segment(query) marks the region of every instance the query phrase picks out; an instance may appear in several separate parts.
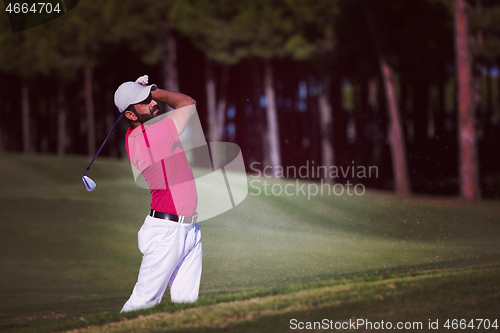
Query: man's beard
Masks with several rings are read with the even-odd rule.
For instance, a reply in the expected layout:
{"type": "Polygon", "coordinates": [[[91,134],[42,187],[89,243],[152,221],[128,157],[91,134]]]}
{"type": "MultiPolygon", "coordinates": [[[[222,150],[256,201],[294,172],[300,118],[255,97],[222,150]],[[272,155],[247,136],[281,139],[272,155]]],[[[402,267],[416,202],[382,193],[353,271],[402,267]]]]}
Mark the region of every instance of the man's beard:
{"type": "Polygon", "coordinates": [[[138,114],[136,111],[135,113],[138,122],[142,124],[162,114],[166,113],[167,112],[162,110],[157,106],[159,105],[156,105],[152,107],[149,114],[138,114]],[[159,111],[156,114],[155,113],[154,115],[155,111],[159,111]]]}

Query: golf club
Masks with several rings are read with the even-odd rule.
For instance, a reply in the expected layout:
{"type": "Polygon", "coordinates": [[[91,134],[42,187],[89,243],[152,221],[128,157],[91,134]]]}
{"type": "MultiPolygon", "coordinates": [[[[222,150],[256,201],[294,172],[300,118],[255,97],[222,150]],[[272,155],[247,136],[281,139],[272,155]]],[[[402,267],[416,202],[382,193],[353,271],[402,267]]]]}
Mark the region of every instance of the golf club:
{"type": "Polygon", "coordinates": [[[82,175],[81,179],[84,186],[87,191],[92,191],[96,188],[96,184],[92,179],[87,176],[86,175],[94,161],[98,155],[111,134],[122,117],[124,113],[121,113],[119,117],[113,126],[102,144],[92,160],[82,175]]]}

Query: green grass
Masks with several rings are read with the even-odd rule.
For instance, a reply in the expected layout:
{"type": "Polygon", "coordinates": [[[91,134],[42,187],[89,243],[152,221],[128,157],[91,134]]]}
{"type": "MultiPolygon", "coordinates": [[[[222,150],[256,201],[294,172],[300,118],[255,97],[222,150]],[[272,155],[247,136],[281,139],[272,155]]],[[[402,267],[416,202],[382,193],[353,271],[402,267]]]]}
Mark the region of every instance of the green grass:
{"type": "MultiPolygon", "coordinates": [[[[296,331],[291,324],[320,322],[316,331],[325,331],[319,328],[325,318],[329,328],[335,328],[334,324],[360,320],[369,321],[373,324],[384,322],[395,326],[399,323],[406,323],[414,328],[421,328],[412,331],[429,331],[429,320],[438,323],[440,331],[444,331],[447,319],[465,319],[469,324],[471,319],[489,319],[491,324],[498,318],[499,284],[500,266],[477,266],[460,269],[427,271],[413,276],[409,274],[385,278],[381,276],[369,278],[324,282],[297,292],[288,292],[260,297],[215,304],[204,305],[198,304],[188,309],[177,309],[154,314],[142,315],[137,318],[98,326],[92,326],[79,332],[162,332],[166,330],[178,332],[256,332],[291,332],[296,331]]],[[[349,331],[358,331],[369,328],[363,325],[349,331]]],[[[485,331],[477,328],[478,322],[475,322],[476,327],[475,331],[485,331]]]]}
{"type": "MultiPolygon", "coordinates": [[[[454,198],[436,198],[416,197],[404,200],[385,192],[369,191],[363,196],[315,196],[308,200],[307,196],[256,196],[251,188],[248,198],[235,209],[199,224],[203,234],[204,262],[199,305],[207,306],[213,301],[245,299],[249,297],[295,292],[318,283],[363,277],[374,278],[396,276],[404,277],[411,270],[418,272],[434,269],[454,268],[475,263],[498,263],[500,251],[500,206],[498,201],[465,202],[454,198]]],[[[74,327],[84,322],[97,323],[120,319],[118,312],[128,297],[136,280],[141,257],[137,247],[137,232],[149,208],[149,192],[136,186],[133,182],[130,166],[127,162],[98,157],[89,174],[97,183],[97,190],[88,194],[79,179],[90,159],[82,157],[56,158],[49,156],[0,155],[1,186],[0,191],[0,331],[48,331],[74,327]]],[[[164,304],[151,312],[163,310],[181,311],[169,302],[166,294],[164,304]]],[[[267,180],[273,184],[296,183],[284,180],[267,180]]],[[[489,274],[498,279],[498,271],[492,270],[489,274]]],[[[457,287],[453,292],[458,295],[462,289],[457,287]]]]}

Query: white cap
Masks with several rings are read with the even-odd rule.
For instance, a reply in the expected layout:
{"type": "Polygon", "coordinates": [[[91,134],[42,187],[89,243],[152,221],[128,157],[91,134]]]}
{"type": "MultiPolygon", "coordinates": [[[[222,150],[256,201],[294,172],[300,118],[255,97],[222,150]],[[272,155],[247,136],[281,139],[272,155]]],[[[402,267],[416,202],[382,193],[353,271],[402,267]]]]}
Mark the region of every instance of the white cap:
{"type": "Polygon", "coordinates": [[[114,100],[115,104],[120,112],[124,112],[129,105],[138,103],[146,99],[151,91],[157,90],[157,86],[154,84],[147,86],[143,86],[135,82],[129,81],[131,82],[126,82],[120,85],[116,91],[114,96],[114,100]]]}

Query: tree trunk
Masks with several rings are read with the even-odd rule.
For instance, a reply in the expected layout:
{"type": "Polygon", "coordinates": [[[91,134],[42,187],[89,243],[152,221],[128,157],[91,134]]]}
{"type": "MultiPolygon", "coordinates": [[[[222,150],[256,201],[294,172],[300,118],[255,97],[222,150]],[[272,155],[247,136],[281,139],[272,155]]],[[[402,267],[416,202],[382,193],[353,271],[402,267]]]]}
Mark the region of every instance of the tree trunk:
{"type": "Polygon", "coordinates": [[[367,20],[368,26],[372,35],[372,39],[377,53],[385,91],[389,114],[390,123],[389,138],[390,140],[391,154],[395,183],[395,190],[398,195],[404,197],[408,197],[411,193],[408,169],[405,139],[403,135],[402,123],[397,101],[396,94],[392,80],[394,74],[390,66],[382,53],[381,44],[381,38],[373,15],[365,6],[365,16],[367,20]]]}
{"type": "Polygon", "coordinates": [[[22,122],[23,144],[23,153],[30,154],[34,152],[32,140],[31,129],[30,112],[29,93],[29,89],[28,84],[24,81],[22,84],[21,95],[22,117],[22,122]]]}
{"type": "Polygon", "coordinates": [[[260,101],[262,94],[262,88],[263,86],[261,73],[262,73],[259,63],[256,59],[250,59],[250,65],[252,81],[252,97],[255,116],[254,117],[253,131],[256,135],[254,140],[252,141],[255,151],[258,152],[257,162],[261,162],[263,166],[267,166],[271,163],[269,159],[269,148],[267,142],[267,132],[265,126],[266,121],[264,111],[261,105],[260,101]]]}
{"type": "Polygon", "coordinates": [[[62,158],[65,154],[67,143],[67,134],[66,127],[67,125],[65,107],[65,103],[64,86],[61,84],[59,84],[58,89],[57,104],[58,126],[57,150],[57,155],[62,158]]]}
{"type": "MultiPolygon", "coordinates": [[[[374,124],[373,135],[373,147],[370,161],[370,165],[375,166],[379,165],[381,160],[382,152],[384,147],[385,141],[385,135],[381,129],[381,126],[378,120],[380,116],[379,115],[380,110],[379,105],[379,86],[380,86],[378,78],[369,78],[368,81],[368,103],[370,110],[373,114],[371,118],[376,120],[372,123],[374,124]]],[[[379,179],[373,180],[378,183],[379,179]]]]}
{"type": "MultiPolygon", "coordinates": [[[[4,153],[6,151],[4,135],[5,135],[5,129],[4,125],[6,117],[5,115],[8,114],[5,112],[6,108],[5,102],[0,105],[0,118],[4,120],[0,123],[0,154],[4,153]]],[[[0,100],[5,101],[5,98],[3,94],[0,94],[0,100]]],[[[0,91],[4,91],[4,87],[3,87],[0,82],[0,91]]]]}
{"type": "Polygon", "coordinates": [[[479,174],[476,141],[474,96],[474,92],[472,72],[472,58],[469,46],[468,35],[468,22],[466,5],[465,0],[455,0],[454,5],[454,20],[455,36],[457,77],[458,93],[458,121],[459,127],[460,167],[459,171],[461,183],[461,197],[468,199],[475,199],[480,197],[479,174]]]}
{"type": "Polygon", "coordinates": [[[164,83],[165,89],[172,91],[179,91],[178,77],[177,72],[176,41],[173,34],[170,30],[165,37],[165,54],[163,63],[164,77],[164,83]]]}
{"type": "MultiPolygon", "coordinates": [[[[327,74],[323,74],[322,81],[322,92],[318,98],[318,102],[320,114],[321,140],[321,150],[322,166],[325,166],[328,172],[334,164],[334,152],[332,140],[333,136],[332,135],[333,125],[332,108],[330,100],[330,79],[327,74]]],[[[325,179],[325,183],[332,184],[334,180],[327,175],[325,179]]]]}
{"type": "Polygon", "coordinates": [[[273,78],[273,68],[270,60],[266,60],[265,64],[264,79],[264,87],[266,98],[267,131],[268,135],[269,151],[269,155],[274,176],[277,176],[278,169],[281,165],[281,157],[279,137],[279,127],[276,107],[275,98],[275,92],[273,78]]]}
{"type": "Polygon", "coordinates": [[[229,67],[225,65],[222,65],[221,74],[221,78],[219,88],[220,93],[218,98],[216,110],[216,118],[217,124],[216,124],[218,131],[217,141],[223,141],[223,129],[225,124],[225,120],[227,111],[227,92],[229,77],[229,67]]]}
{"type": "Polygon", "coordinates": [[[342,85],[341,81],[342,73],[333,71],[332,75],[331,88],[330,93],[334,123],[333,135],[334,151],[334,159],[336,165],[346,165],[351,163],[351,162],[344,152],[348,150],[347,135],[347,126],[348,122],[347,113],[343,111],[342,102],[342,85]]]}
{"type": "Polygon", "coordinates": [[[4,153],[6,150],[5,146],[4,133],[5,129],[4,131],[3,121],[1,124],[0,122],[0,154],[4,153]]]}
{"type": "Polygon", "coordinates": [[[321,132],[320,118],[320,114],[318,102],[318,98],[314,96],[311,89],[315,83],[311,80],[306,80],[306,90],[307,92],[305,101],[306,105],[307,113],[309,116],[307,119],[309,124],[305,126],[311,129],[309,137],[312,144],[308,150],[308,157],[307,159],[315,162],[321,163],[320,157],[321,151],[321,144],[317,144],[322,141],[321,132]]]}
{"type": "Polygon", "coordinates": [[[222,141],[223,127],[225,122],[225,118],[227,106],[227,88],[229,73],[229,68],[226,66],[222,66],[222,73],[221,84],[219,85],[220,91],[218,100],[217,97],[216,86],[217,86],[213,71],[213,62],[207,57],[205,57],[205,72],[207,104],[209,131],[209,142],[217,142],[222,141]]]}
{"type": "Polygon", "coordinates": [[[296,77],[293,77],[292,82],[293,84],[288,88],[291,93],[291,110],[288,125],[289,129],[288,130],[289,134],[287,137],[289,141],[288,145],[289,145],[292,150],[292,154],[293,160],[292,165],[298,166],[303,160],[297,152],[295,147],[301,147],[302,130],[297,131],[299,122],[298,117],[298,113],[296,107],[297,100],[297,96],[296,92],[298,84],[296,77]]]}
{"type": "Polygon", "coordinates": [[[85,106],[87,137],[87,151],[89,156],[94,156],[96,152],[96,135],[95,131],[94,110],[92,88],[93,72],[93,68],[90,64],[86,63],[83,68],[84,74],[84,92],[85,106]]]}
{"type": "Polygon", "coordinates": [[[393,168],[395,175],[395,187],[396,191],[400,196],[405,197],[410,196],[410,183],[408,171],[405,139],[403,135],[402,123],[396,100],[396,96],[392,80],[393,73],[391,68],[381,55],[379,60],[383,78],[385,91],[389,110],[389,116],[391,121],[390,128],[390,142],[393,168]]]}
{"type": "MultiPolygon", "coordinates": [[[[163,72],[163,81],[164,89],[177,92],[179,91],[179,87],[177,67],[177,46],[175,36],[174,36],[170,20],[167,13],[166,23],[167,27],[167,31],[164,40],[164,55],[162,64],[163,72]]],[[[168,109],[172,109],[167,105],[163,105],[168,109]]]]}
{"type": "Polygon", "coordinates": [[[211,60],[207,57],[205,57],[205,84],[207,103],[207,109],[209,129],[208,142],[217,142],[219,137],[219,129],[217,126],[217,119],[216,86],[215,79],[213,73],[211,60]]]}

